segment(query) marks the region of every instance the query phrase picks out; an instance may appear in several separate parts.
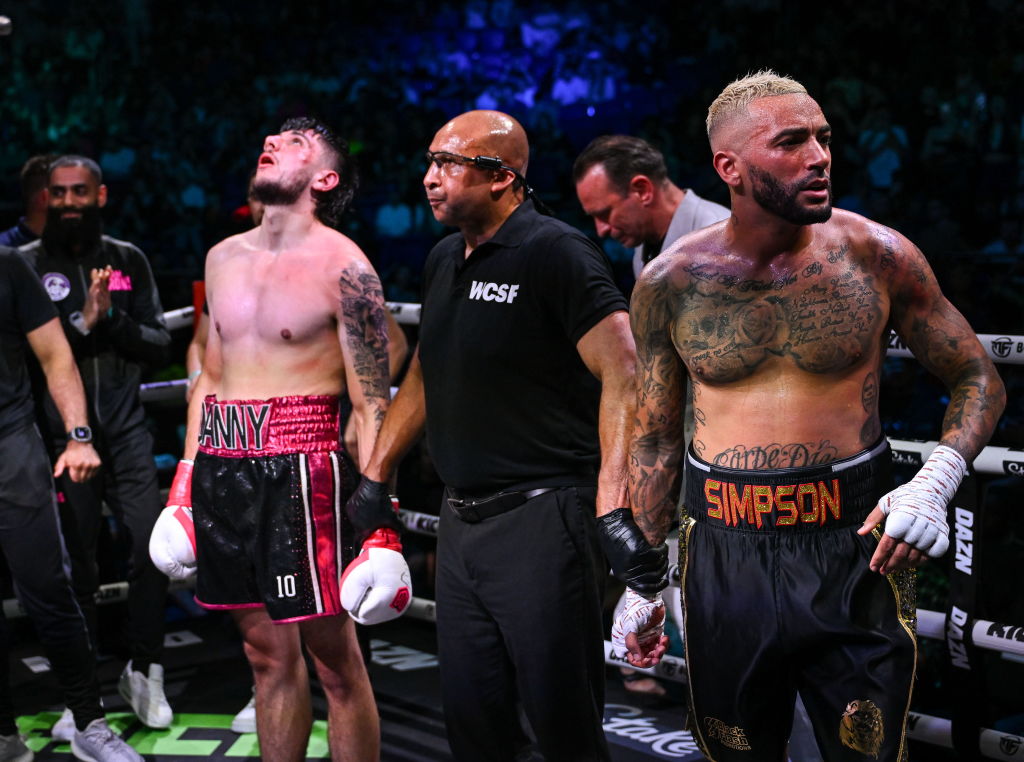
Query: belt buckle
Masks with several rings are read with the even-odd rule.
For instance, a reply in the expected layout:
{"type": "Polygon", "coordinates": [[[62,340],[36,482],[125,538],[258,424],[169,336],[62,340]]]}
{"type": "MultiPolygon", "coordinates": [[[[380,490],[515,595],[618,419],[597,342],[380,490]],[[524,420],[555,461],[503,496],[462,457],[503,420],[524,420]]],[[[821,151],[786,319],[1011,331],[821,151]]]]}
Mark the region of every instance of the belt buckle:
{"type": "Polygon", "coordinates": [[[464,499],[450,496],[445,496],[450,507],[457,518],[466,523],[477,523],[481,520],[475,506],[475,501],[468,502],[464,499]]]}
{"type": "Polygon", "coordinates": [[[457,507],[450,503],[451,507],[457,518],[466,523],[474,524],[482,521],[479,513],[474,505],[464,505],[457,507]]]}

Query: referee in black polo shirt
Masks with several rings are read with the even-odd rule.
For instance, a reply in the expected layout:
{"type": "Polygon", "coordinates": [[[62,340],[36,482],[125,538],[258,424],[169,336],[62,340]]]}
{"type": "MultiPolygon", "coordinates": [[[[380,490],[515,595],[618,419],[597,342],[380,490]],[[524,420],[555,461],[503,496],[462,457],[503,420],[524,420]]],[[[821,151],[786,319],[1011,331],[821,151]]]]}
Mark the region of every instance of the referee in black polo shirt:
{"type": "Polygon", "coordinates": [[[552,762],[609,760],[602,724],[605,675],[601,617],[603,585],[607,572],[598,541],[594,515],[625,506],[625,439],[635,411],[634,352],[624,300],[600,251],[581,232],[536,211],[524,178],[529,148],[523,128],[507,114],[474,110],[453,119],[438,132],[430,147],[424,185],[432,211],[440,223],[460,229],[436,245],[426,262],[419,345],[405,380],[385,419],[362,482],[348,506],[350,515],[365,515],[375,505],[386,506],[385,482],[425,427],[434,463],[447,488],[440,521],[436,591],[443,702],[450,744],[457,760],[512,760],[529,744],[516,711],[520,701],[543,756],[552,762]]]}

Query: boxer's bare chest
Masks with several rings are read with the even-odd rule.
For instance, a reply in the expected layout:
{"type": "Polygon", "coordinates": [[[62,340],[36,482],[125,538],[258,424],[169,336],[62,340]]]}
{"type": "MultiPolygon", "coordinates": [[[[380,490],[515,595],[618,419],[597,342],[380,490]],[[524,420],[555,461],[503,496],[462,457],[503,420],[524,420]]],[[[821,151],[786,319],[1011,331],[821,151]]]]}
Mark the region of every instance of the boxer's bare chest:
{"type": "Polygon", "coordinates": [[[888,313],[888,299],[875,274],[844,245],[803,258],[794,265],[755,275],[736,269],[718,266],[710,259],[681,263],[683,288],[676,293],[672,336],[678,352],[697,381],[713,384],[728,384],[748,378],[770,363],[790,364],[794,370],[815,374],[842,374],[875,357],[888,313]]]}
{"type": "Polygon", "coordinates": [[[212,316],[225,347],[234,342],[303,345],[332,334],[336,326],[335,321],[337,298],[331,299],[331,290],[322,269],[314,259],[290,258],[276,258],[258,255],[229,257],[219,269],[211,285],[212,316]]]}

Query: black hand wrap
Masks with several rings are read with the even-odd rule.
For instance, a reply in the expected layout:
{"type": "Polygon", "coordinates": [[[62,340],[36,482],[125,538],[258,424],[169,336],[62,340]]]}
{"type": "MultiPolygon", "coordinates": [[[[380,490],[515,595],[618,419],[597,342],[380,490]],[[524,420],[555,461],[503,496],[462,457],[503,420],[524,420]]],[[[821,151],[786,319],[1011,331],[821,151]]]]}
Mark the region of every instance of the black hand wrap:
{"type": "Polygon", "coordinates": [[[393,504],[386,484],[362,476],[357,487],[348,500],[345,507],[346,513],[356,535],[356,548],[360,547],[370,533],[379,528],[390,528],[400,533],[404,527],[393,504]]]}
{"type": "Polygon", "coordinates": [[[652,597],[668,585],[668,549],[665,543],[652,547],[633,519],[630,508],[619,508],[597,519],[600,544],[616,576],[641,595],[652,597]]]}

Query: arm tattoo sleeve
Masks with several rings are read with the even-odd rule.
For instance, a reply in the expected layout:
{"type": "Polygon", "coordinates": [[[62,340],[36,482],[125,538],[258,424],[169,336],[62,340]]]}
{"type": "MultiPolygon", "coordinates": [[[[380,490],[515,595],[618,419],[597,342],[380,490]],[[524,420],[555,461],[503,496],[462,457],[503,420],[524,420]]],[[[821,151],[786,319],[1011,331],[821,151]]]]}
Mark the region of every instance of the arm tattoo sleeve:
{"type": "Polygon", "coordinates": [[[676,507],[681,477],[680,465],[682,456],[686,371],[671,339],[673,316],[671,296],[665,283],[656,283],[645,289],[635,298],[631,311],[631,322],[637,348],[637,417],[629,449],[629,492],[634,518],[651,543],[664,540],[676,507]]]}
{"type": "Polygon", "coordinates": [[[941,442],[955,449],[971,462],[989,440],[1005,405],[1005,389],[993,364],[984,351],[967,321],[944,297],[922,254],[910,243],[902,253],[904,272],[893,303],[894,321],[898,331],[922,365],[941,379],[950,391],[950,400],[943,420],[941,442]]]}
{"type": "Polygon", "coordinates": [[[358,383],[366,402],[374,417],[378,429],[384,417],[390,398],[388,367],[388,339],[384,299],[381,284],[376,274],[353,267],[343,270],[339,280],[341,316],[348,349],[356,378],[349,380],[348,384],[358,383]]]}

